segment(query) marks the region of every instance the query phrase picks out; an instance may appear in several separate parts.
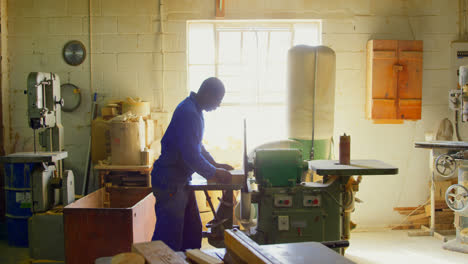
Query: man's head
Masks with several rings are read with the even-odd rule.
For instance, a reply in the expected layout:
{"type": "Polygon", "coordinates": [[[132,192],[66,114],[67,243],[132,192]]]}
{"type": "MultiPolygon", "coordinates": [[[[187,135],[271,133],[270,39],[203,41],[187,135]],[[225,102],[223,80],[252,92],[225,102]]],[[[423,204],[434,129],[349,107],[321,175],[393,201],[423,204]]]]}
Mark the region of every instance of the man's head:
{"type": "Polygon", "coordinates": [[[210,77],[203,82],[200,87],[197,93],[197,101],[201,108],[206,111],[211,111],[216,109],[221,103],[225,93],[225,89],[223,84],[218,78],[214,77],[210,77]]]}

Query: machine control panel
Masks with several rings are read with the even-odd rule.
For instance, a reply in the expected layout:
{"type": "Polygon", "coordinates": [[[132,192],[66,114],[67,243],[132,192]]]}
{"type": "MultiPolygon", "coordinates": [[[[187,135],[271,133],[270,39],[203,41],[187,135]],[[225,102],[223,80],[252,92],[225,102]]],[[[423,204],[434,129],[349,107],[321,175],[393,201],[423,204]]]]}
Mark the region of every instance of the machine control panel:
{"type": "Polygon", "coordinates": [[[303,196],[303,206],[306,207],[317,207],[321,206],[321,196],[319,195],[307,195],[303,196]]]}
{"type": "Polygon", "coordinates": [[[288,231],[289,229],[289,216],[278,216],[278,230],[281,231],[288,231]]]}
{"type": "Polygon", "coordinates": [[[275,195],[274,198],[274,206],[277,207],[292,207],[293,203],[293,199],[292,196],[284,195],[275,195]]]}

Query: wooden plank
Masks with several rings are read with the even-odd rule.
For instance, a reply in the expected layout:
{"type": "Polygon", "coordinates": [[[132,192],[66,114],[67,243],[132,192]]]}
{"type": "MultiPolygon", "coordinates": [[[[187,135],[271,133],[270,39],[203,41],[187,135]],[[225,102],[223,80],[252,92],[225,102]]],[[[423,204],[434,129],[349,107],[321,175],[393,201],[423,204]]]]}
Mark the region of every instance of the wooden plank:
{"type": "Polygon", "coordinates": [[[433,235],[434,237],[444,242],[447,242],[448,240],[445,236],[441,234],[436,231],[433,233],[433,235]]]}
{"type": "Polygon", "coordinates": [[[426,225],[422,225],[421,228],[421,230],[427,231],[431,231],[431,229],[426,225]]]}
{"type": "Polygon", "coordinates": [[[443,200],[435,200],[435,208],[438,209],[444,209],[448,208],[448,206],[446,202],[445,201],[445,195],[443,200]]]}
{"type": "Polygon", "coordinates": [[[133,243],[137,243],[151,241],[153,235],[156,222],[156,217],[154,209],[156,199],[152,192],[146,195],[146,196],[136,203],[131,208],[133,217],[132,221],[133,225],[133,243]]]}
{"type": "Polygon", "coordinates": [[[152,164],[150,165],[96,165],[94,168],[97,170],[111,170],[130,171],[141,171],[145,172],[153,170],[152,169],[152,164]]]}
{"type": "Polygon", "coordinates": [[[111,258],[111,264],[130,264],[128,263],[135,264],[145,264],[145,259],[140,255],[135,253],[129,253],[131,252],[126,253],[121,253],[111,258]]]}
{"type": "Polygon", "coordinates": [[[447,236],[456,235],[456,230],[454,229],[452,230],[437,230],[437,234],[438,233],[442,235],[447,236]]]}
{"type": "MultiPolygon", "coordinates": [[[[445,203],[445,193],[448,188],[452,185],[451,181],[441,181],[437,182],[434,182],[435,192],[434,191],[435,198],[434,196],[435,201],[438,201],[437,204],[445,203]]],[[[437,210],[437,205],[436,208],[437,210]]]]}
{"type": "Polygon", "coordinates": [[[373,64],[371,72],[372,76],[372,113],[372,119],[396,119],[397,109],[396,101],[397,97],[397,81],[398,72],[394,70],[394,65],[397,64],[398,59],[396,51],[398,47],[394,45],[395,41],[391,40],[386,43],[382,43],[385,41],[380,41],[383,49],[377,48],[374,42],[373,59],[373,64]],[[393,58],[380,59],[374,55],[381,53],[381,50],[393,50],[393,58]],[[389,99],[387,100],[378,100],[380,99],[389,99]]]}
{"type": "Polygon", "coordinates": [[[416,209],[418,207],[394,207],[393,210],[396,211],[412,211],[416,209]]]}
{"type": "Polygon", "coordinates": [[[427,217],[425,213],[423,213],[416,215],[412,215],[407,218],[407,220],[411,222],[412,221],[425,218],[427,217]]]}
{"type": "Polygon", "coordinates": [[[373,80],[372,76],[373,62],[373,51],[374,49],[373,44],[373,40],[370,40],[367,42],[366,49],[366,96],[365,115],[366,119],[372,119],[372,98],[373,92],[372,94],[373,80]]]}
{"type": "Polygon", "coordinates": [[[420,224],[400,224],[402,225],[397,225],[391,226],[391,229],[394,230],[401,230],[416,229],[420,229],[422,225],[420,224]]]}
{"type": "Polygon", "coordinates": [[[421,210],[405,210],[401,211],[398,211],[399,214],[408,216],[408,215],[412,214],[410,215],[422,214],[420,213],[425,213],[425,211],[421,210]]]}
{"type": "Polygon", "coordinates": [[[166,244],[161,241],[150,241],[152,242],[141,243],[137,243],[132,245],[132,252],[135,252],[141,255],[145,258],[146,264],[158,264],[162,263],[169,264],[189,264],[182,257],[169,248],[166,244]]]}
{"type": "Polygon", "coordinates": [[[401,119],[410,120],[417,120],[421,119],[421,114],[422,100],[420,99],[402,99],[404,98],[400,99],[398,103],[399,109],[399,117],[401,117],[401,119]]]}
{"type": "Polygon", "coordinates": [[[224,241],[226,248],[232,252],[238,257],[247,263],[266,264],[279,263],[278,261],[272,262],[269,257],[267,257],[260,253],[255,245],[257,244],[248,238],[248,236],[246,240],[239,230],[234,229],[232,230],[225,230],[224,235],[225,239],[224,241]]]}
{"type": "Polygon", "coordinates": [[[373,98],[372,101],[372,118],[375,119],[385,119],[389,120],[396,119],[396,100],[394,99],[389,99],[373,98]]]}
{"type": "Polygon", "coordinates": [[[429,225],[430,219],[430,217],[426,216],[426,217],[419,219],[411,221],[412,224],[422,224],[429,225]]]}
{"type": "Polygon", "coordinates": [[[455,228],[454,225],[455,224],[435,224],[434,229],[437,230],[451,230],[455,228]]]}
{"type": "Polygon", "coordinates": [[[423,236],[430,236],[431,234],[431,232],[430,231],[422,230],[417,230],[413,231],[408,231],[408,236],[412,237],[423,236]]]}
{"type": "Polygon", "coordinates": [[[435,214],[437,218],[452,217],[452,220],[454,216],[454,212],[452,211],[436,211],[435,214]]]}
{"type": "Polygon", "coordinates": [[[373,98],[390,99],[395,99],[397,95],[397,86],[396,77],[398,73],[392,68],[398,61],[397,56],[398,40],[369,40],[367,44],[367,60],[366,89],[366,118],[375,120],[384,119],[395,119],[396,115],[396,104],[395,100],[389,102],[385,104],[385,102],[373,100],[373,98]]]}
{"type": "Polygon", "coordinates": [[[435,222],[437,224],[454,224],[454,216],[447,216],[443,217],[436,217],[435,222]]]}
{"type": "Polygon", "coordinates": [[[186,253],[187,258],[192,261],[198,264],[223,264],[224,262],[207,254],[206,254],[198,249],[194,249],[192,250],[187,250],[186,253]]]}
{"type": "Polygon", "coordinates": [[[403,70],[399,71],[397,84],[398,90],[397,92],[398,96],[398,118],[409,120],[417,120],[421,119],[422,80],[422,74],[423,70],[422,66],[423,62],[423,43],[419,40],[398,40],[398,64],[402,66],[403,70]],[[420,99],[418,101],[413,99],[420,99]],[[410,100],[404,100],[406,99],[412,99],[410,100]]]}

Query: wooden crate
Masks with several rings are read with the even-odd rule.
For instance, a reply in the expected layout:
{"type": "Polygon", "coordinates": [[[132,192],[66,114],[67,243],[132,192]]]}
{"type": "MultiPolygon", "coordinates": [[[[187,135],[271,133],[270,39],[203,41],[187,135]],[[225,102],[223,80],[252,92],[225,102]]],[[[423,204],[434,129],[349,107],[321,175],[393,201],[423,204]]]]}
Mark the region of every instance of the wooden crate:
{"type": "Polygon", "coordinates": [[[64,224],[65,240],[66,264],[80,263],[81,264],[94,263],[95,259],[101,257],[112,256],[124,252],[129,252],[133,243],[137,243],[150,241],[154,230],[156,219],[154,212],[155,199],[150,187],[111,187],[106,189],[102,188],[78,200],[64,208],[64,224]]]}

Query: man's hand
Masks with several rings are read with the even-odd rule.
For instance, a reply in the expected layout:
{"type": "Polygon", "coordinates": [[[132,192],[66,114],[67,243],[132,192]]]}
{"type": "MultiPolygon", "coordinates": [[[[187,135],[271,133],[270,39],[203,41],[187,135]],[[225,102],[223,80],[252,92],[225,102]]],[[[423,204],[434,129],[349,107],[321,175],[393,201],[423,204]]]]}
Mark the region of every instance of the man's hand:
{"type": "Polygon", "coordinates": [[[231,165],[227,164],[221,164],[217,163],[215,167],[217,168],[221,168],[229,171],[230,170],[234,170],[234,169],[231,165]]]}
{"type": "Polygon", "coordinates": [[[232,179],[232,177],[231,173],[227,170],[223,168],[216,168],[216,171],[214,176],[214,180],[219,183],[231,183],[232,179]]]}

